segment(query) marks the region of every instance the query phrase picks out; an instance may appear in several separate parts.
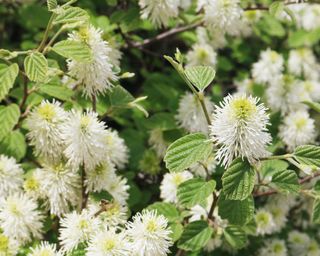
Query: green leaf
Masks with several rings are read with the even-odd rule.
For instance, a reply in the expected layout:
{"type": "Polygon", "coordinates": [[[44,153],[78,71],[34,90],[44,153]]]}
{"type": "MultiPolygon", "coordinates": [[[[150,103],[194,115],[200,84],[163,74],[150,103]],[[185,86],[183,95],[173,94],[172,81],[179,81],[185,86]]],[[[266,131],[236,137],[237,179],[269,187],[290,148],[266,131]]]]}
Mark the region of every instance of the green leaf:
{"type": "Polygon", "coordinates": [[[19,161],[25,156],[26,152],[27,146],[24,135],[19,131],[15,130],[6,135],[4,139],[1,141],[0,146],[0,153],[8,155],[13,157],[18,161],[19,161]]]}
{"type": "Polygon", "coordinates": [[[247,198],[251,193],[254,187],[255,177],[255,172],[248,162],[248,161],[244,160],[244,161],[240,158],[236,158],[232,163],[225,173],[224,173],[222,177],[223,191],[227,199],[232,200],[243,200],[247,198]]]}
{"type": "Polygon", "coordinates": [[[195,178],[186,181],[179,185],[177,192],[177,196],[179,201],[182,206],[185,206],[190,208],[195,205],[200,203],[207,199],[208,196],[214,191],[216,184],[215,180],[211,180],[207,182],[204,180],[200,178],[195,178]]]}
{"type": "Polygon", "coordinates": [[[0,133],[0,141],[12,131],[14,127],[18,122],[20,115],[20,110],[17,104],[10,104],[10,105],[5,107],[0,110],[0,122],[1,126],[0,133]]]}
{"type": "Polygon", "coordinates": [[[316,198],[313,203],[312,216],[312,222],[315,223],[319,224],[320,222],[320,199],[318,198],[316,198]]]}
{"type": "Polygon", "coordinates": [[[271,159],[273,160],[265,160],[261,162],[261,165],[260,172],[263,177],[267,177],[267,176],[271,177],[274,173],[287,169],[289,165],[286,161],[275,159],[271,159]]]}
{"type": "Polygon", "coordinates": [[[310,107],[312,109],[319,113],[320,113],[320,104],[315,102],[305,101],[303,103],[310,107]]]}
{"type": "Polygon", "coordinates": [[[269,13],[274,16],[277,17],[284,11],[284,8],[285,6],[283,1],[276,1],[272,3],[269,8],[269,13]]]}
{"type": "Polygon", "coordinates": [[[28,77],[31,81],[40,82],[45,80],[47,74],[48,68],[48,64],[47,60],[42,53],[36,52],[34,52],[25,58],[24,63],[24,68],[26,73],[28,77]]]}
{"type": "Polygon", "coordinates": [[[190,134],[183,137],[177,140],[170,145],[167,150],[164,160],[169,171],[173,172],[177,172],[182,171],[188,168],[196,162],[204,160],[208,157],[212,150],[212,145],[205,135],[201,133],[193,133],[195,134],[190,134]]]}
{"type": "Polygon", "coordinates": [[[228,220],[230,224],[240,225],[242,226],[246,224],[253,218],[254,214],[254,201],[252,196],[250,196],[243,200],[230,200],[226,199],[223,193],[219,196],[218,205],[219,215],[223,218],[228,220]]]}
{"type": "Polygon", "coordinates": [[[47,6],[49,11],[51,11],[55,9],[55,7],[56,9],[58,5],[56,0],[47,0],[47,6]]]}
{"type": "Polygon", "coordinates": [[[110,101],[110,102],[112,106],[121,107],[126,106],[131,102],[135,100],[135,99],[126,89],[119,85],[116,86],[112,88],[112,89],[108,94],[110,101]]]}
{"type": "Polygon", "coordinates": [[[206,87],[210,85],[210,84],[213,80],[215,76],[215,71],[212,67],[208,66],[196,66],[192,67],[186,68],[185,72],[186,76],[191,83],[201,91],[203,91],[206,87]]]}
{"type": "Polygon", "coordinates": [[[58,14],[54,20],[53,24],[61,24],[80,23],[84,23],[88,22],[89,18],[89,17],[88,13],[84,10],[78,7],[68,7],[68,8],[63,10],[62,12],[58,14]]]}
{"type": "Polygon", "coordinates": [[[272,177],[272,181],[281,191],[288,192],[296,193],[299,191],[300,187],[297,175],[294,171],[290,170],[284,170],[280,171],[277,171],[272,177]]]}
{"type": "Polygon", "coordinates": [[[169,222],[173,222],[180,221],[180,216],[179,212],[176,207],[172,204],[164,202],[157,202],[152,204],[147,207],[148,210],[156,210],[159,215],[161,215],[165,216],[168,220],[169,222]]]}
{"type": "Polygon", "coordinates": [[[292,22],[296,24],[297,23],[296,19],[295,14],[290,8],[287,7],[289,6],[284,6],[284,8],[283,8],[287,15],[290,16],[292,22]]]}
{"type": "Polygon", "coordinates": [[[11,52],[5,49],[0,49],[0,59],[2,59],[9,60],[18,56],[19,55],[15,52],[11,52]]]}
{"type": "Polygon", "coordinates": [[[224,229],[223,233],[226,240],[233,248],[239,249],[244,247],[247,241],[247,237],[243,229],[237,226],[233,226],[231,225],[224,229]]]}
{"type": "Polygon", "coordinates": [[[199,250],[205,246],[211,237],[213,232],[212,228],[208,226],[208,223],[204,221],[196,221],[188,224],[185,228],[178,243],[178,248],[188,251],[195,251],[199,250]]]}
{"type": "Polygon", "coordinates": [[[4,68],[1,68],[0,71],[0,101],[2,101],[9,92],[9,90],[13,87],[14,83],[19,71],[19,68],[17,64],[13,64],[9,66],[4,68]]]}
{"type": "Polygon", "coordinates": [[[64,40],[55,44],[52,49],[57,53],[62,56],[66,58],[69,58],[77,61],[84,62],[88,62],[92,60],[92,53],[90,48],[84,43],[78,41],[70,40],[64,40]]]}
{"type": "Polygon", "coordinates": [[[39,90],[40,93],[44,93],[55,98],[65,101],[69,101],[73,95],[74,93],[71,89],[65,86],[59,85],[53,85],[48,84],[41,86],[39,90]]]}
{"type": "Polygon", "coordinates": [[[171,239],[172,237],[173,242],[175,242],[179,239],[180,239],[181,236],[183,232],[183,225],[179,223],[169,223],[169,228],[171,229],[172,233],[170,235],[171,239]]]}
{"type": "Polygon", "coordinates": [[[318,167],[320,167],[320,148],[319,146],[309,145],[304,145],[296,148],[294,152],[294,156],[301,164],[310,165],[314,165],[318,167]]]}

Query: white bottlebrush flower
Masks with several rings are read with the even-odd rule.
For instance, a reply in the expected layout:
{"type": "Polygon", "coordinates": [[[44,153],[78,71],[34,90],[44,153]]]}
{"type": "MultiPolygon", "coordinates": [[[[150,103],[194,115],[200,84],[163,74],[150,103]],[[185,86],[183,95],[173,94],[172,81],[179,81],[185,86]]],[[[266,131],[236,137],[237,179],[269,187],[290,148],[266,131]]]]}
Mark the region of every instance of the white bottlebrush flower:
{"type": "Polygon", "coordinates": [[[265,246],[260,249],[258,255],[261,256],[287,256],[288,254],[286,246],[284,241],[279,239],[273,239],[265,242],[265,246]]]}
{"type": "Polygon", "coordinates": [[[251,94],[253,93],[254,81],[251,79],[246,78],[241,81],[235,81],[234,84],[236,85],[237,89],[237,93],[244,94],[251,94]]]}
{"type": "Polygon", "coordinates": [[[113,176],[106,188],[107,191],[111,194],[115,201],[123,205],[126,205],[126,201],[127,201],[129,197],[129,193],[128,191],[130,187],[127,183],[127,179],[120,176],[113,176]]]}
{"type": "Polygon", "coordinates": [[[320,9],[318,5],[319,4],[310,4],[306,3],[302,4],[300,3],[298,4],[289,6],[289,7],[293,12],[297,18],[297,23],[299,27],[305,30],[310,31],[314,30],[320,27],[320,22],[318,18],[320,14],[320,9]]]}
{"type": "Polygon", "coordinates": [[[193,45],[191,50],[189,50],[186,56],[186,61],[187,67],[193,66],[197,66],[201,65],[206,66],[210,66],[214,67],[216,65],[217,61],[217,54],[211,45],[205,43],[201,43],[201,44],[198,43],[193,45]]]}
{"type": "Polygon", "coordinates": [[[275,225],[272,214],[264,209],[259,209],[254,216],[257,227],[256,232],[259,236],[260,235],[270,234],[274,232],[275,225]]]}
{"type": "Polygon", "coordinates": [[[274,231],[277,232],[282,230],[282,228],[284,228],[287,222],[288,207],[283,207],[283,205],[280,205],[271,201],[269,203],[265,205],[265,209],[269,212],[270,212],[273,218],[273,220],[275,224],[274,231]]]}
{"type": "Polygon", "coordinates": [[[5,235],[0,232],[0,255],[3,256],[12,256],[17,255],[19,247],[19,245],[16,240],[12,239],[9,237],[5,235]]]}
{"type": "Polygon", "coordinates": [[[67,159],[68,159],[68,163],[72,168],[77,169],[82,165],[87,169],[92,169],[98,164],[104,160],[105,158],[106,147],[104,139],[106,132],[104,123],[98,120],[98,117],[97,113],[90,111],[83,113],[72,110],[69,114],[67,119],[64,124],[62,128],[62,138],[66,146],[64,153],[67,159]]]}
{"type": "Polygon", "coordinates": [[[289,112],[300,110],[303,109],[307,109],[306,105],[301,103],[301,102],[310,98],[309,94],[305,89],[300,82],[293,77],[289,75],[282,75],[284,76],[277,77],[270,85],[266,90],[267,102],[270,107],[273,111],[280,111],[283,116],[289,112]]]}
{"type": "Polygon", "coordinates": [[[195,176],[199,176],[205,178],[209,175],[207,174],[211,175],[215,171],[217,164],[216,160],[214,156],[215,155],[210,155],[202,164],[198,163],[197,163],[193,165],[189,168],[190,172],[194,174],[195,176]],[[205,164],[207,171],[204,167],[203,164],[205,164]]]}
{"type": "Polygon", "coordinates": [[[116,165],[119,169],[123,169],[127,163],[129,158],[129,150],[125,143],[124,139],[121,138],[116,130],[108,129],[107,129],[104,136],[104,142],[106,145],[106,149],[107,155],[111,162],[116,165]]]}
{"type": "Polygon", "coordinates": [[[108,160],[105,161],[99,164],[94,168],[90,170],[91,169],[87,169],[86,174],[86,184],[87,192],[100,192],[108,187],[109,185],[110,187],[110,183],[114,181],[116,177],[115,168],[113,164],[108,160]]]}
{"type": "Polygon", "coordinates": [[[206,25],[210,28],[217,28],[228,33],[232,35],[236,33],[237,29],[236,30],[237,25],[240,21],[243,11],[239,5],[240,1],[238,0],[211,0],[204,4],[204,9],[205,13],[204,20],[206,25]]]}
{"type": "Polygon", "coordinates": [[[222,103],[217,107],[213,117],[212,125],[210,126],[211,134],[211,138],[216,145],[220,146],[215,158],[225,166],[231,165],[232,160],[238,157],[247,158],[250,163],[254,163],[260,158],[268,156],[269,152],[266,150],[266,146],[271,142],[271,137],[267,130],[266,126],[268,125],[269,117],[263,104],[258,103],[258,98],[254,98],[251,96],[239,95],[233,96],[229,95],[224,98],[222,103]]]}
{"type": "Polygon", "coordinates": [[[294,150],[298,146],[306,144],[314,143],[316,136],[315,126],[314,121],[309,115],[307,111],[301,110],[300,111],[289,113],[284,119],[283,123],[279,129],[279,136],[287,146],[290,151],[294,150]]]}
{"type": "Polygon", "coordinates": [[[59,164],[53,166],[45,165],[43,169],[38,169],[38,174],[40,178],[40,189],[47,199],[48,208],[50,209],[50,213],[59,216],[66,213],[70,211],[70,206],[75,206],[79,203],[80,185],[80,177],[77,172],[72,170],[63,164],[59,164]]]}
{"type": "Polygon", "coordinates": [[[125,232],[117,232],[115,228],[111,228],[100,232],[96,234],[91,238],[88,246],[86,250],[87,251],[86,256],[125,256],[130,255],[129,247],[130,245],[127,239],[125,232]]]}
{"type": "MultiPolygon", "coordinates": [[[[202,132],[208,134],[208,124],[202,108],[199,101],[196,96],[188,92],[180,99],[177,114],[175,117],[179,126],[180,126],[190,132],[202,132]]],[[[207,108],[209,114],[213,113],[213,104],[208,97],[205,97],[204,101],[207,108]]]]}
{"type": "Polygon", "coordinates": [[[91,26],[83,28],[78,32],[74,32],[69,35],[69,39],[77,41],[84,42],[88,45],[91,50],[92,56],[92,61],[85,62],[69,59],[67,60],[68,68],[70,76],[76,78],[78,84],[83,85],[84,94],[90,98],[94,95],[100,94],[104,92],[112,87],[112,82],[116,80],[117,78],[113,70],[112,70],[114,63],[111,62],[110,53],[112,50],[108,43],[102,39],[102,31],[93,27],[94,26],[91,26]]]}
{"type": "Polygon", "coordinates": [[[217,233],[218,232],[214,232],[213,236],[210,239],[207,243],[204,248],[205,251],[210,252],[214,251],[215,249],[220,247],[221,246],[223,242],[222,237],[222,235],[217,233]]]}
{"type": "Polygon", "coordinates": [[[166,202],[177,203],[178,201],[177,194],[177,190],[179,185],[187,180],[192,178],[194,176],[188,171],[182,171],[184,172],[180,172],[166,173],[164,176],[160,186],[160,197],[166,202]]]}
{"type": "Polygon", "coordinates": [[[150,0],[139,0],[139,5],[141,9],[141,18],[144,19],[150,19],[154,26],[159,27],[168,25],[170,18],[177,17],[178,15],[179,10],[178,10],[180,2],[179,0],[156,0],[158,1],[150,0]]]}
{"type": "Polygon", "coordinates": [[[20,191],[23,183],[23,170],[13,157],[9,157],[4,155],[0,155],[0,198],[8,196],[10,194],[20,191]]]}
{"type": "Polygon", "coordinates": [[[128,237],[131,243],[131,250],[134,255],[145,256],[165,256],[170,252],[169,247],[173,244],[170,235],[171,231],[168,227],[168,222],[166,218],[162,215],[157,215],[155,211],[143,211],[142,213],[138,213],[133,217],[133,221],[127,223],[127,231],[128,237]]]}
{"type": "Polygon", "coordinates": [[[261,52],[260,55],[259,61],[253,64],[252,69],[252,76],[257,83],[266,84],[270,84],[282,74],[284,67],[284,60],[281,54],[277,53],[277,52],[270,49],[261,52]]]}
{"type": "Polygon", "coordinates": [[[292,230],[288,235],[288,242],[290,250],[294,255],[304,255],[304,253],[306,253],[308,246],[310,243],[310,237],[306,234],[298,231],[292,230]]]}
{"type": "Polygon", "coordinates": [[[320,99],[320,84],[318,81],[312,80],[304,80],[299,83],[299,87],[300,85],[303,89],[304,93],[302,96],[302,101],[319,101],[320,99]]]}
{"type": "Polygon", "coordinates": [[[307,250],[306,256],[316,256],[320,255],[320,250],[318,242],[314,239],[312,239],[309,244],[307,250]]]}
{"type": "Polygon", "coordinates": [[[29,131],[27,135],[30,140],[30,144],[35,147],[34,153],[38,156],[45,162],[55,163],[61,160],[62,154],[64,148],[64,144],[61,138],[62,131],[61,128],[63,123],[66,119],[66,112],[61,108],[60,103],[54,101],[51,103],[45,99],[40,105],[33,109],[26,121],[29,131]]]}
{"type": "Polygon", "coordinates": [[[30,256],[62,256],[62,253],[58,251],[57,252],[57,248],[56,244],[50,244],[49,242],[45,241],[44,242],[42,241],[37,247],[33,248],[31,248],[31,252],[27,255],[30,256]]]}
{"type": "Polygon", "coordinates": [[[101,211],[101,207],[99,203],[93,202],[89,202],[89,209],[90,211],[93,215],[99,212],[101,212],[100,215],[99,213],[98,217],[101,223],[104,227],[115,227],[124,225],[126,223],[128,216],[128,207],[115,201],[112,201],[107,203],[106,210],[102,212],[101,211]]]}
{"type": "Polygon", "coordinates": [[[99,227],[99,220],[86,210],[83,210],[81,214],[74,212],[65,215],[60,221],[60,227],[59,231],[60,233],[59,237],[61,248],[63,252],[70,252],[78,247],[79,244],[83,243],[87,243],[90,237],[98,231],[99,227]]]}
{"type": "Polygon", "coordinates": [[[2,230],[4,235],[16,240],[20,244],[25,244],[30,241],[34,238],[41,238],[41,230],[43,226],[43,217],[36,207],[38,207],[37,203],[26,195],[21,193],[17,193],[9,196],[5,199],[1,199],[0,206],[0,227],[2,230]]]}
{"type": "Polygon", "coordinates": [[[23,188],[27,195],[37,200],[38,199],[43,199],[45,198],[45,194],[44,196],[41,186],[42,180],[42,169],[38,168],[36,169],[31,171],[27,173],[27,177],[25,179],[23,184],[23,188]]]}
{"type": "Polygon", "coordinates": [[[160,128],[156,128],[150,131],[150,133],[148,143],[154,150],[159,158],[163,158],[166,152],[168,145],[169,147],[168,142],[165,141],[163,137],[163,130],[160,128]]]}
{"type": "Polygon", "coordinates": [[[304,78],[313,80],[317,80],[319,77],[319,70],[320,68],[315,56],[311,49],[307,48],[301,48],[299,49],[291,50],[289,53],[288,66],[289,72],[295,75],[300,76],[304,76],[304,78]]]}

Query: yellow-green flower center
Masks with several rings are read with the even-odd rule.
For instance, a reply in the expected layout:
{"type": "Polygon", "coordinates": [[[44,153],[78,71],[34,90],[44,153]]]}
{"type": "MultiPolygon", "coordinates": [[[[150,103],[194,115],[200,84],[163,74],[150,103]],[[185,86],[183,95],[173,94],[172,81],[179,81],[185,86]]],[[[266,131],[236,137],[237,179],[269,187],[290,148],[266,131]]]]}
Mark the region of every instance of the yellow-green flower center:
{"type": "Polygon", "coordinates": [[[54,117],[56,116],[56,112],[55,111],[54,106],[53,106],[50,104],[46,104],[44,105],[39,107],[38,109],[38,113],[40,116],[40,117],[49,122],[51,122],[54,117]]]}
{"type": "Polygon", "coordinates": [[[197,51],[197,58],[198,58],[200,62],[205,62],[205,61],[208,57],[208,53],[206,49],[202,48],[199,48],[197,51]]]}
{"type": "Polygon", "coordinates": [[[249,100],[245,98],[238,98],[240,99],[235,99],[232,103],[232,107],[235,113],[235,115],[238,119],[242,119],[245,120],[251,116],[256,110],[256,105],[249,100]]]}
{"type": "Polygon", "coordinates": [[[39,187],[39,182],[33,177],[29,177],[24,183],[24,189],[27,191],[36,191],[39,187]]]}
{"type": "Polygon", "coordinates": [[[86,131],[87,128],[90,122],[90,118],[87,116],[82,116],[80,122],[80,128],[82,131],[86,131]]]}
{"type": "Polygon", "coordinates": [[[87,226],[89,226],[87,221],[83,219],[79,221],[79,228],[81,229],[85,229],[89,227],[87,226]]]}
{"type": "Polygon", "coordinates": [[[273,252],[278,253],[283,251],[283,246],[280,244],[275,244],[273,248],[273,252]]]}
{"type": "Polygon", "coordinates": [[[104,241],[104,246],[103,244],[104,251],[110,251],[115,248],[115,246],[116,244],[114,240],[108,239],[104,241]]]}
{"type": "Polygon", "coordinates": [[[155,221],[154,220],[150,220],[147,225],[147,230],[150,232],[155,232],[157,229],[157,225],[155,221]]]}
{"type": "Polygon", "coordinates": [[[183,182],[183,178],[179,173],[173,176],[173,180],[174,184],[178,186],[179,185],[183,182]]]}
{"type": "Polygon", "coordinates": [[[305,127],[307,120],[305,118],[301,118],[295,121],[296,128],[299,130],[301,130],[305,127]]]}

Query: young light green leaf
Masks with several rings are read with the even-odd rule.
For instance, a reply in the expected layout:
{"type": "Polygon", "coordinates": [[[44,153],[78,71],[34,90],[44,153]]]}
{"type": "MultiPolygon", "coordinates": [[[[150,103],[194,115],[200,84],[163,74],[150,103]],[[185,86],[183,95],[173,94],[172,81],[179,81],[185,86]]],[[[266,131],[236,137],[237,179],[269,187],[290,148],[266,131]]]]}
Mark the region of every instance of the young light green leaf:
{"type": "Polygon", "coordinates": [[[196,66],[192,67],[186,68],[185,72],[186,76],[191,83],[197,88],[201,91],[203,91],[206,87],[210,85],[210,84],[213,80],[215,76],[215,71],[212,67],[208,66],[196,66]]]}
{"type": "Polygon", "coordinates": [[[110,100],[110,103],[112,106],[123,107],[127,106],[130,102],[134,101],[135,99],[126,89],[119,85],[116,86],[111,89],[113,90],[108,91],[108,95],[110,100]]]}
{"type": "Polygon", "coordinates": [[[320,223],[320,199],[318,198],[316,198],[313,203],[312,216],[312,222],[315,223],[320,223]]]}
{"type": "Polygon", "coordinates": [[[180,239],[181,236],[183,232],[183,225],[179,223],[169,223],[169,228],[171,229],[172,233],[170,235],[171,239],[172,237],[173,242],[175,242],[179,239],[180,239]]]}
{"type": "Polygon", "coordinates": [[[254,214],[254,201],[252,196],[250,196],[243,200],[230,200],[226,199],[223,193],[219,196],[218,205],[219,215],[223,218],[228,220],[230,224],[240,225],[242,226],[246,224],[253,218],[254,214]]]}
{"type": "Polygon", "coordinates": [[[5,107],[0,110],[0,121],[1,125],[0,134],[0,141],[6,137],[13,129],[14,127],[18,122],[20,115],[20,110],[17,104],[11,104],[5,107]]]}
{"type": "Polygon", "coordinates": [[[42,53],[36,52],[34,52],[27,56],[24,61],[24,67],[26,74],[31,81],[40,82],[45,80],[47,74],[48,68],[48,64],[47,60],[42,53]]]}
{"type": "Polygon", "coordinates": [[[211,227],[209,227],[207,222],[203,221],[196,221],[188,224],[185,228],[178,243],[178,248],[188,251],[195,251],[199,250],[205,246],[210,238],[211,238],[213,231],[211,227]]]}
{"type": "Polygon", "coordinates": [[[300,187],[297,175],[294,171],[290,170],[281,170],[283,171],[278,171],[272,175],[272,182],[282,191],[287,192],[296,193],[299,191],[300,187]]]}
{"type": "Polygon", "coordinates": [[[10,156],[14,157],[17,161],[19,161],[25,156],[26,152],[27,146],[24,135],[19,131],[18,130],[14,130],[5,136],[5,137],[0,143],[0,153],[10,156]]]}
{"type": "Polygon", "coordinates": [[[5,49],[0,49],[0,59],[2,59],[9,60],[18,56],[17,52],[12,52],[5,49]]]}
{"type": "Polygon", "coordinates": [[[73,90],[65,86],[59,85],[53,85],[48,84],[41,86],[39,90],[40,93],[44,93],[55,98],[65,101],[69,101],[73,95],[74,94],[73,90]]]}
{"type": "Polygon", "coordinates": [[[222,177],[223,191],[227,199],[232,200],[243,200],[247,198],[251,193],[254,187],[255,177],[255,172],[248,162],[248,161],[237,158],[232,163],[223,175],[222,177]]]}
{"type": "Polygon", "coordinates": [[[273,160],[265,160],[261,162],[260,174],[264,177],[268,177],[267,176],[271,177],[274,173],[287,169],[289,165],[286,161],[275,159],[271,159],[273,160]]]}
{"type": "Polygon", "coordinates": [[[205,135],[201,133],[193,133],[195,134],[190,134],[183,137],[179,139],[174,142],[169,146],[164,159],[167,168],[172,172],[177,172],[182,171],[188,168],[193,164],[199,161],[206,159],[212,151],[212,145],[205,135]]]}
{"type": "Polygon", "coordinates": [[[312,109],[319,113],[320,113],[320,104],[315,102],[308,101],[304,101],[303,103],[310,107],[312,109]]]}
{"type": "Polygon", "coordinates": [[[172,204],[164,202],[157,202],[152,204],[147,207],[148,210],[156,210],[157,214],[165,216],[168,220],[169,222],[173,222],[180,221],[180,216],[179,212],[176,207],[172,204]]]}
{"type": "Polygon", "coordinates": [[[51,11],[55,9],[56,7],[57,9],[58,3],[57,5],[57,0],[47,0],[47,6],[49,11],[51,11]]]}
{"type": "Polygon", "coordinates": [[[13,64],[9,66],[4,68],[1,68],[0,71],[0,101],[2,101],[6,96],[9,92],[9,90],[13,87],[14,83],[19,71],[19,68],[17,64],[13,64]]]}
{"type": "Polygon", "coordinates": [[[204,180],[200,178],[195,178],[186,181],[179,185],[177,192],[177,196],[179,201],[182,206],[185,206],[190,208],[195,205],[201,203],[199,202],[205,201],[210,194],[214,191],[216,183],[213,179],[207,182],[204,180]]]}
{"type": "Polygon", "coordinates": [[[281,13],[285,10],[284,9],[285,5],[283,1],[276,1],[272,3],[269,8],[269,13],[274,16],[277,17],[282,14],[281,13]]]}
{"type": "Polygon", "coordinates": [[[224,229],[223,233],[226,240],[233,248],[240,249],[244,247],[247,241],[247,237],[244,231],[240,227],[231,225],[224,229]]]}
{"type": "Polygon", "coordinates": [[[294,152],[294,156],[299,162],[299,163],[307,165],[314,165],[318,167],[320,167],[320,148],[319,146],[309,145],[304,145],[296,148],[294,152]]]}
{"type": "Polygon", "coordinates": [[[68,58],[81,62],[88,62],[92,60],[92,53],[90,48],[84,43],[72,40],[64,40],[55,44],[52,49],[57,53],[62,56],[66,58],[68,58]]]}
{"type": "Polygon", "coordinates": [[[78,22],[84,23],[88,22],[89,18],[89,17],[88,13],[84,10],[78,7],[68,7],[68,8],[63,10],[62,12],[57,15],[53,22],[53,24],[61,24],[80,23],[78,22]]]}

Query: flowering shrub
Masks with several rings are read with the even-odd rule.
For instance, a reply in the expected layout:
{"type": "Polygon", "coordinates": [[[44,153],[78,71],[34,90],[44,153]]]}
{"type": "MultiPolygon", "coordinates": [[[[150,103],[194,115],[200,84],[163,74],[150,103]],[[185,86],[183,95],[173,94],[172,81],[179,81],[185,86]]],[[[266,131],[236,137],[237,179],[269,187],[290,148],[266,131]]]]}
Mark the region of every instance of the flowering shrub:
{"type": "Polygon", "coordinates": [[[320,47],[320,5],[317,1],[221,0],[152,0],[58,1],[12,0],[2,0],[0,7],[0,212],[0,256],[24,255],[37,256],[65,255],[112,256],[211,255],[307,256],[320,255],[320,182],[320,153],[318,128],[320,108],[320,47]]]}

